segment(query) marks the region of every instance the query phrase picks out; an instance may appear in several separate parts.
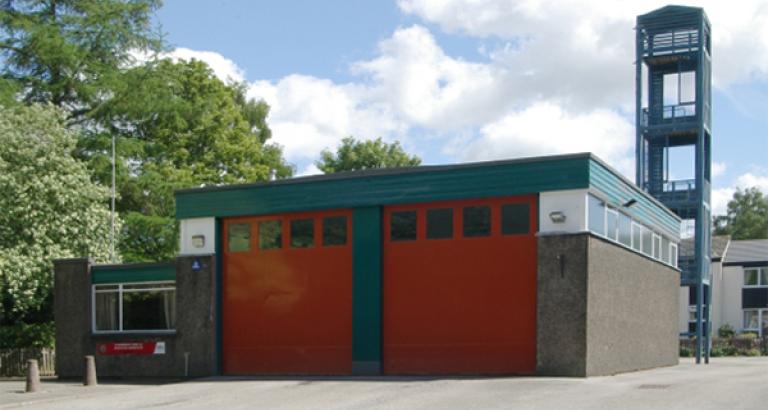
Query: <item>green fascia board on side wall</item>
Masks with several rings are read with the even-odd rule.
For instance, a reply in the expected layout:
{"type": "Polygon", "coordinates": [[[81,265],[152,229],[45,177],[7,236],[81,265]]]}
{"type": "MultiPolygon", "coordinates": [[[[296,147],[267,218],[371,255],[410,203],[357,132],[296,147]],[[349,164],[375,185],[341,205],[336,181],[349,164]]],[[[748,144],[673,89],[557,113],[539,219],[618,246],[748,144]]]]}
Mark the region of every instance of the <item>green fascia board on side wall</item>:
{"type": "Polygon", "coordinates": [[[175,281],[176,277],[176,267],[174,263],[141,263],[137,264],[115,265],[94,265],[91,269],[92,284],[103,284],[126,283],[168,281],[175,281]]]}
{"type": "Polygon", "coordinates": [[[624,210],[650,227],[658,227],[672,238],[679,238],[680,219],[672,212],[594,155],[587,153],[450,165],[368,170],[288,179],[262,183],[182,190],[176,191],[176,219],[204,217],[234,217],[326,209],[353,208],[411,203],[506,196],[575,189],[595,189],[616,207],[633,198],[638,203],[624,210]]]}
{"type": "Polygon", "coordinates": [[[669,237],[676,241],[680,240],[680,233],[681,219],[673,212],[650,195],[639,188],[615,170],[596,157],[590,163],[590,188],[598,192],[603,199],[613,206],[623,211],[647,226],[656,228],[669,237]],[[636,202],[633,206],[627,207],[622,206],[633,198],[636,202]]]}

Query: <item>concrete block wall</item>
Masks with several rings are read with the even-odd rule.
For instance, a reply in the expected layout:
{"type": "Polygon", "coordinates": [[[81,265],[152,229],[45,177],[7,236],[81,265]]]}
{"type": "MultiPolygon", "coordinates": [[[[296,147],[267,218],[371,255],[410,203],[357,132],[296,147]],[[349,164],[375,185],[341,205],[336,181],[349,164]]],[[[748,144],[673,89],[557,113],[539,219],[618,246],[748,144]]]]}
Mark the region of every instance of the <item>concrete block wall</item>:
{"type": "Polygon", "coordinates": [[[589,233],[539,236],[537,304],[537,373],[544,375],[569,376],[598,376],[678,364],[678,312],[679,272],[670,267],[589,233]]]}
{"type": "Polygon", "coordinates": [[[91,284],[90,263],[84,259],[55,261],[54,313],[57,327],[56,336],[56,365],[57,375],[62,378],[78,378],[83,376],[83,356],[94,355],[96,360],[97,376],[107,378],[140,377],[154,377],[171,378],[208,376],[216,373],[215,330],[215,258],[209,255],[179,257],[176,262],[176,331],[171,334],[93,334],[91,330],[91,284]],[[129,341],[136,342],[165,341],[165,354],[149,355],[102,355],[96,350],[99,343],[129,341]],[[192,270],[193,261],[198,261],[199,269],[192,270]]]}

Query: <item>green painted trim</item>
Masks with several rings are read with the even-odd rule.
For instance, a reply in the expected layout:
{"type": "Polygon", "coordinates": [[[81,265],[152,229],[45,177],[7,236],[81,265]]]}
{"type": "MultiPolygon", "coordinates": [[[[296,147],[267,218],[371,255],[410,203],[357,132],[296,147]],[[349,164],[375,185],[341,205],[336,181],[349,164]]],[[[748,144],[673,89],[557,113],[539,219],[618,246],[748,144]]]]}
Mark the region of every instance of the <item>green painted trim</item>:
{"type": "Polygon", "coordinates": [[[176,281],[176,266],[172,263],[143,263],[141,264],[111,265],[96,265],[91,267],[91,284],[129,283],[134,282],[169,281],[176,281]]]}
{"type": "Polygon", "coordinates": [[[292,179],[265,183],[176,191],[176,218],[181,219],[203,217],[228,217],[326,209],[350,208],[424,202],[492,197],[572,189],[585,189],[589,187],[589,170],[590,154],[573,155],[447,166],[431,166],[393,170],[388,169],[292,179]]]}
{"type": "Polygon", "coordinates": [[[621,210],[649,227],[678,241],[680,237],[680,227],[681,221],[679,217],[655,199],[624,178],[616,171],[600,161],[594,159],[590,164],[590,188],[596,191],[611,205],[621,210]],[[622,207],[632,198],[638,202],[630,207],[622,207]]]}
{"type": "Polygon", "coordinates": [[[223,313],[222,309],[223,297],[223,233],[223,224],[221,218],[215,218],[215,225],[215,293],[215,353],[216,357],[215,368],[215,374],[219,375],[223,375],[223,313]]]}
{"type": "Polygon", "coordinates": [[[382,215],[380,206],[353,209],[352,222],[353,265],[352,300],[352,362],[381,362],[382,340],[382,215]]]}

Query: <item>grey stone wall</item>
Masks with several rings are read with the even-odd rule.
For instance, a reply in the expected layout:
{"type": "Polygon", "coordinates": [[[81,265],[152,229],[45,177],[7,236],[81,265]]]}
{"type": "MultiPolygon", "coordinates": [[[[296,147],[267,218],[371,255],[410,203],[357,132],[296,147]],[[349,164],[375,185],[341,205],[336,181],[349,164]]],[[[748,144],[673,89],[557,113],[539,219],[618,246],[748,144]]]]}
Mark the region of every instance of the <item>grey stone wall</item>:
{"type": "Polygon", "coordinates": [[[215,258],[211,256],[189,256],[177,258],[176,265],[176,331],[171,334],[105,334],[93,335],[91,331],[90,268],[86,261],[57,261],[55,267],[55,292],[57,373],[61,378],[83,377],[83,355],[96,355],[97,377],[108,378],[152,377],[196,377],[213,375],[216,371],[215,334],[215,258]],[[103,355],[98,353],[97,344],[128,341],[142,342],[153,341],[165,342],[165,354],[149,355],[103,355]],[[191,265],[197,259],[200,269],[194,272],[191,265]]]}
{"type": "Polygon", "coordinates": [[[55,361],[56,371],[59,377],[69,378],[74,377],[82,377],[84,366],[83,359],[90,336],[90,325],[91,321],[90,310],[91,300],[89,292],[91,284],[90,265],[88,259],[66,259],[54,261],[54,318],[56,326],[56,333],[55,346],[56,356],[55,361]]]}
{"type": "Polygon", "coordinates": [[[590,237],[588,261],[589,278],[587,300],[587,375],[604,375],[677,364],[679,355],[678,320],[678,305],[680,274],[672,268],[599,238],[590,237]]]}
{"type": "Polygon", "coordinates": [[[542,236],[538,238],[537,335],[537,373],[544,375],[571,376],[597,376],[670,365],[678,364],[677,307],[679,272],[663,264],[587,233],[577,234],[542,236]]]}

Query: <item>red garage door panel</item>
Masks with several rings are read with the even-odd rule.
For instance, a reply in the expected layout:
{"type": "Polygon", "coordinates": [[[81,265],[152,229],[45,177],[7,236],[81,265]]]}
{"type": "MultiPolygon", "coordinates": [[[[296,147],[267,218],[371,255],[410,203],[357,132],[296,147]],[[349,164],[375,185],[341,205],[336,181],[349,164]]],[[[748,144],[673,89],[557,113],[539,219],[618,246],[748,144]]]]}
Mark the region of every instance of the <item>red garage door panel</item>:
{"type": "Polygon", "coordinates": [[[337,211],[228,219],[224,223],[223,330],[224,372],[228,374],[349,374],[351,370],[351,283],[352,277],[351,214],[346,211],[337,211]]]}
{"type": "Polygon", "coordinates": [[[520,197],[386,207],[384,216],[383,337],[383,365],[385,373],[394,374],[464,373],[475,374],[526,374],[535,372],[536,310],[536,196],[520,197]],[[415,240],[408,227],[415,218],[415,240]],[[468,224],[466,232],[463,225],[465,216],[468,224]]]}

